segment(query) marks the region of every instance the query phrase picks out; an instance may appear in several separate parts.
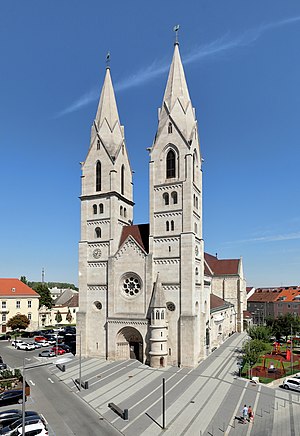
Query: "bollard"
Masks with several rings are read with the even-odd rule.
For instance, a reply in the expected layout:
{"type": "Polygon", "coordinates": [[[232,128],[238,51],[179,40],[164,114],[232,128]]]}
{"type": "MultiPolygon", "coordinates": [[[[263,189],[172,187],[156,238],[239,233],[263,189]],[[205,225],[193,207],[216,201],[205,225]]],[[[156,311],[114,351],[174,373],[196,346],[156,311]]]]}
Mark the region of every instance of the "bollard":
{"type": "Polygon", "coordinates": [[[123,419],[126,420],[128,420],[128,409],[124,409],[123,415],[123,419]]]}

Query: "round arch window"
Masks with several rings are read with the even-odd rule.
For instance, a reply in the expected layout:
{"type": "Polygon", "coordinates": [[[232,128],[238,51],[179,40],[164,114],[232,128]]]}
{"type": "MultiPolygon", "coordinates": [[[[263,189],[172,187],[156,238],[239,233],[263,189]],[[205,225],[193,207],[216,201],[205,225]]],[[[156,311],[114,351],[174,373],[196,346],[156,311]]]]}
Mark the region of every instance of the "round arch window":
{"type": "Polygon", "coordinates": [[[133,273],[127,273],[121,280],[121,289],[123,294],[127,297],[134,297],[140,294],[141,293],[141,289],[142,287],[140,278],[135,274],[133,273]]]}

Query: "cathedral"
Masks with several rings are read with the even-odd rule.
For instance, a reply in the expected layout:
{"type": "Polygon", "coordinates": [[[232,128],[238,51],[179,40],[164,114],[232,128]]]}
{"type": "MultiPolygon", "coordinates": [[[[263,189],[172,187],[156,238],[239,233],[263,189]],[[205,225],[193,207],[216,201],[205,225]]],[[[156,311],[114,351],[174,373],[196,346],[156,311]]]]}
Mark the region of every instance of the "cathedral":
{"type": "Polygon", "coordinates": [[[90,146],[85,160],[82,164],[81,215],[81,238],[79,244],[79,311],[77,317],[77,328],[80,333],[82,355],[114,360],[134,358],[155,368],[173,365],[193,368],[211,352],[212,347],[236,331],[241,331],[246,289],[241,259],[228,260],[226,265],[215,256],[205,255],[202,231],[202,164],[196,115],[191,101],[177,42],[176,42],[162,103],[158,116],[158,125],[153,144],[149,149],[149,224],[134,224],[134,210],[132,172],[125,141],[124,128],[120,122],[109,65],[107,68],[96,115],[91,131],[90,146]]]}

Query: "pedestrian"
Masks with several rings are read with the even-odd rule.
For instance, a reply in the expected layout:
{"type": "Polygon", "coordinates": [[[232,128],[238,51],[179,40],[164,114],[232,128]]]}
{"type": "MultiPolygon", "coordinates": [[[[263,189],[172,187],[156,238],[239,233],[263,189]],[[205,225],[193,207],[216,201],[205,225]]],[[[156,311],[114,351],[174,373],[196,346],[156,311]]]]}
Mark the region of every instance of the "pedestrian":
{"type": "Polygon", "coordinates": [[[245,405],[247,404],[245,404],[242,410],[243,421],[245,425],[246,424],[248,416],[248,407],[245,405]]]}
{"type": "Polygon", "coordinates": [[[254,416],[253,411],[251,406],[248,406],[248,416],[249,422],[253,422],[253,420],[254,416]]]}

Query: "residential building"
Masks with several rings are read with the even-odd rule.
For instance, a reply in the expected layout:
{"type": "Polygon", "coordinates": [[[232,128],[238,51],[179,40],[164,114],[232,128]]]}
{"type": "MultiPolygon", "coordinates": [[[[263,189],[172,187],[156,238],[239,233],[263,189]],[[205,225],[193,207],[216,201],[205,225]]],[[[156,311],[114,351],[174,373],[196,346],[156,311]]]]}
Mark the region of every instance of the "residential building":
{"type": "Polygon", "coordinates": [[[262,288],[257,288],[253,294],[248,299],[247,304],[248,310],[252,315],[254,324],[264,324],[266,317],[276,317],[289,313],[293,315],[300,315],[300,286],[293,286],[262,288]]]}
{"type": "Polygon", "coordinates": [[[9,329],[6,324],[9,319],[18,314],[26,315],[30,322],[27,330],[35,330],[38,326],[38,312],[40,295],[28,286],[18,279],[14,278],[0,278],[0,295],[1,331],[5,333],[9,329]]]}

